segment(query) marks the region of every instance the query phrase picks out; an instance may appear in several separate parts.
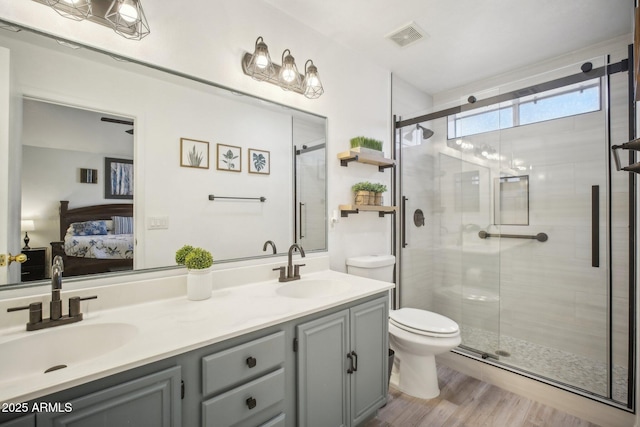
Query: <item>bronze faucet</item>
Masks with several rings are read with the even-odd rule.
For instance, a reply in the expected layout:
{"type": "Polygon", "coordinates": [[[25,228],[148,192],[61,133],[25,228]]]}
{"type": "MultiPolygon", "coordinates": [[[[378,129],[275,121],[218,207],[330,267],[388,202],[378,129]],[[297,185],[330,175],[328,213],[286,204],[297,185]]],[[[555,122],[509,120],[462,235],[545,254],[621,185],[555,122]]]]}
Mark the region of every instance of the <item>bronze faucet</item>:
{"type": "Polygon", "coordinates": [[[267,246],[270,245],[271,245],[273,254],[276,254],[277,252],[276,246],[274,242],[270,240],[268,240],[264,243],[263,247],[263,251],[267,251],[267,246]]]}
{"type": "Polygon", "coordinates": [[[305,253],[303,249],[300,245],[294,243],[290,247],[288,251],[288,265],[285,267],[284,266],[272,269],[275,271],[280,271],[279,282],[286,282],[300,279],[299,268],[306,265],[304,264],[299,264],[293,265],[292,258],[294,249],[297,249],[300,253],[301,257],[305,257],[305,253]],[[285,273],[285,269],[286,267],[286,275],[285,273]]]}
{"type": "Polygon", "coordinates": [[[52,296],[50,304],[50,318],[42,320],[42,302],[31,303],[27,306],[7,308],[7,312],[29,309],[29,321],[26,325],[27,331],[31,331],[73,323],[77,322],[82,320],[83,316],[80,310],[80,301],[92,299],[96,299],[98,296],[83,297],[73,297],[69,298],[69,312],[67,316],[62,316],[62,302],[60,297],[60,293],[62,288],[62,274],[64,270],[63,259],[59,256],[55,256],[51,268],[51,280],[52,296]]]}

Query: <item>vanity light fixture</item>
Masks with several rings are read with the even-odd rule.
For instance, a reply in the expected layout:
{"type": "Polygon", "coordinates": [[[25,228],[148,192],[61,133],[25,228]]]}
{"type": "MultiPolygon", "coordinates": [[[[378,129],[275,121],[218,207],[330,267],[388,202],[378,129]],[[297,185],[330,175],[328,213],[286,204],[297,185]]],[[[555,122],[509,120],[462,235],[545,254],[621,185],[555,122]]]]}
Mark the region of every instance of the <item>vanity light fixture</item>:
{"type": "MultiPolygon", "coordinates": [[[[262,81],[274,78],[276,74],[275,68],[270,56],[267,45],[264,42],[261,36],[256,39],[254,51],[253,55],[250,55],[250,58],[246,64],[245,73],[257,80],[262,81]]],[[[245,66],[244,61],[243,63],[243,69],[245,66]]]]}
{"type": "Polygon", "coordinates": [[[140,40],[151,32],[141,4],[141,0],[32,0],[39,3],[44,4],[49,6],[62,16],[78,21],[87,20],[107,27],[112,29],[118,34],[128,39],[140,40]]]}
{"type": "Polygon", "coordinates": [[[315,99],[321,96],[324,92],[324,90],[319,77],[317,69],[312,60],[308,60],[305,64],[305,75],[303,83],[304,92],[304,96],[310,99],[315,99]]]}
{"type": "Polygon", "coordinates": [[[272,62],[267,47],[262,37],[257,37],[253,54],[245,52],[241,61],[243,72],[256,80],[268,82],[276,85],[280,87],[284,90],[291,91],[301,94],[310,99],[315,99],[321,96],[325,92],[319,77],[318,71],[312,60],[308,60],[305,64],[305,75],[300,74],[295,63],[295,60],[289,49],[285,49],[282,54],[282,66],[272,62]]]}
{"type": "Polygon", "coordinates": [[[295,60],[289,49],[284,49],[282,56],[282,64],[278,78],[280,82],[280,85],[283,90],[294,90],[300,88],[302,80],[295,63],[295,60]]]}
{"type": "Polygon", "coordinates": [[[79,21],[86,19],[92,14],[92,9],[91,0],[45,0],[47,4],[63,17],[79,21]]]}
{"type": "Polygon", "coordinates": [[[143,10],[139,0],[113,0],[110,7],[105,16],[105,19],[110,22],[115,32],[126,38],[139,40],[150,33],[149,27],[143,10]]]}

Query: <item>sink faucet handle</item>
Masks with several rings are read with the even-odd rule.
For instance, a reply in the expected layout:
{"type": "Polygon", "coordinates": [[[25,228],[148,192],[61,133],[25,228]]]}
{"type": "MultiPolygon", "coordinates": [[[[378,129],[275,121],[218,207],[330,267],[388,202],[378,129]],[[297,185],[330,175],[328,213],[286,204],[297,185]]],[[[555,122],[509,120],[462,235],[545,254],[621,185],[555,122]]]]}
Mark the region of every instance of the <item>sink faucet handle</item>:
{"type": "Polygon", "coordinates": [[[286,278],[286,267],[284,266],[281,267],[273,268],[273,271],[279,271],[279,280],[281,281],[286,278]]]}
{"type": "Polygon", "coordinates": [[[11,312],[29,309],[29,324],[34,324],[42,322],[42,302],[35,302],[31,303],[27,306],[16,307],[8,308],[6,312],[11,312]]]}
{"type": "Polygon", "coordinates": [[[294,277],[300,278],[300,267],[302,267],[306,265],[307,264],[295,264],[294,267],[294,277]]]}
{"type": "Polygon", "coordinates": [[[82,316],[82,314],[80,311],[80,302],[86,300],[95,299],[99,298],[97,296],[81,297],[76,297],[78,296],[69,298],[69,317],[73,317],[82,316]]]}

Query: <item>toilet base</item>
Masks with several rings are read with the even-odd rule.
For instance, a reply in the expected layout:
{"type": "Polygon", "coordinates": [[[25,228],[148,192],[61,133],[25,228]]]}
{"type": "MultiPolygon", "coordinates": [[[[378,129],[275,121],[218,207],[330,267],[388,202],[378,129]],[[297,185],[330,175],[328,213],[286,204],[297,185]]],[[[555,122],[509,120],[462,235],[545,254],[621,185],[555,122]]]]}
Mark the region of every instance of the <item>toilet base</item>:
{"type": "Polygon", "coordinates": [[[402,392],[411,396],[423,399],[431,399],[439,396],[440,392],[435,361],[435,356],[415,355],[400,352],[396,351],[390,384],[402,392]]]}

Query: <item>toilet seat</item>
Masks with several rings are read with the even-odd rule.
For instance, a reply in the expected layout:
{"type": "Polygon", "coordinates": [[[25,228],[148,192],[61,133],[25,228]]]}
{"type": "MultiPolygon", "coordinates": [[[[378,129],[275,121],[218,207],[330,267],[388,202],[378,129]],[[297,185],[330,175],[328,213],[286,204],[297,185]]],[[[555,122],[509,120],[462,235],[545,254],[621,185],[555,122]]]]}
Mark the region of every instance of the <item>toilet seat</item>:
{"type": "Polygon", "coordinates": [[[390,323],[397,327],[406,331],[420,335],[435,337],[453,337],[459,335],[459,328],[457,323],[446,317],[429,311],[411,308],[400,308],[402,309],[390,311],[390,323]]]}

